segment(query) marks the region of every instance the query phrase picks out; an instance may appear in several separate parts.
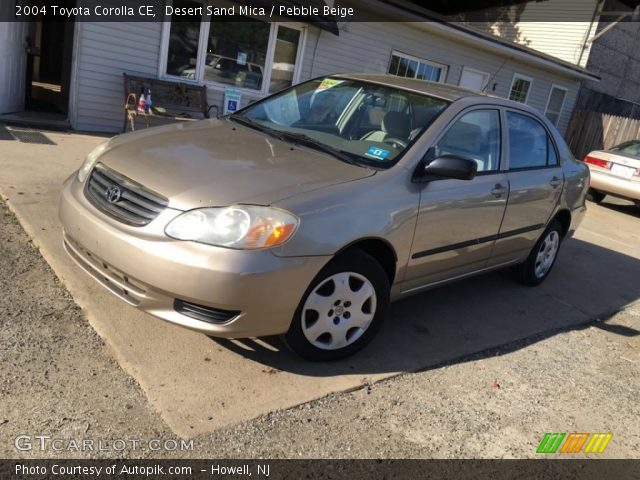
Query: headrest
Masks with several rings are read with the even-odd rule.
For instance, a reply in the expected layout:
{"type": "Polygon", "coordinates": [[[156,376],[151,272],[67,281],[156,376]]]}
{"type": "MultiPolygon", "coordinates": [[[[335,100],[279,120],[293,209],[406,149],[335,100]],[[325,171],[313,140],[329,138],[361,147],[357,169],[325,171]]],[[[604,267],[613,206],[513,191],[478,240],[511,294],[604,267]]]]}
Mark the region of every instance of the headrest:
{"type": "Polygon", "coordinates": [[[444,140],[444,146],[458,149],[462,149],[474,153],[480,150],[483,138],[482,137],[482,131],[480,127],[476,125],[459,121],[454,124],[446,134],[444,140]]]}
{"type": "Polygon", "coordinates": [[[381,126],[382,130],[390,135],[390,136],[402,139],[408,138],[411,132],[411,120],[409,115],[399,112],[391,111],[386,113],[383,118],[381,126]]]}

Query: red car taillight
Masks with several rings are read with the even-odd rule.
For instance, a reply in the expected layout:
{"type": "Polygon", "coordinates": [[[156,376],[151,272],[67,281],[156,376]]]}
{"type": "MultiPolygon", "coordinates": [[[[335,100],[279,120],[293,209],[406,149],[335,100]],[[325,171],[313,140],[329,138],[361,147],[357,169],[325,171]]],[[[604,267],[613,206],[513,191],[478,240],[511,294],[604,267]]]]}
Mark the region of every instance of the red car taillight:
{"type": "Polygon", "coordinates": [[[597,158],[587,155],[584,159],[585,163],[594,165],[605,169],[609,169],[611,164],[610,162],[602,159],[597,158]]]}

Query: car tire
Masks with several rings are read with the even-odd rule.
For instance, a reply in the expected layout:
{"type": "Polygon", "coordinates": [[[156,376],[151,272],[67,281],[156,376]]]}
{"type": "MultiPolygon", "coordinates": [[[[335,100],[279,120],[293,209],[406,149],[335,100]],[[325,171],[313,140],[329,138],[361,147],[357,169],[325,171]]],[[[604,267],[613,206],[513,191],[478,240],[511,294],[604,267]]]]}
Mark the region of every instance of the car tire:
{"type": "Polygon", "coordinates": [[[529,286],[536,286],[542,283],[550,273],[557,258],[563,237],[563,228],[560,222],[555,218],[545,230],[538,240],[525,261],[512,269],[515,278],[519,283],[529,286]]]}
{"type": "Polygon", "coordinates": [[[313,361],[330,361],[342,359],[355,353],[367,345],[379,330],[389,304],[389,280],[382,266],[371,256],[360,250],[350,250],[337,257],[324,267],[313,280],[303,296],[295,313],[289,331],[284,335],[284,340],[288,347],[302,358],[313,361]]]}
{"type": "Polygon", "coordinates": [[[592,188],[591,187],[588,191],[586,196],[588,200],[593,202],[597,204],[600,204],[604,199],[606,195],[606,194],[592,188]]]}

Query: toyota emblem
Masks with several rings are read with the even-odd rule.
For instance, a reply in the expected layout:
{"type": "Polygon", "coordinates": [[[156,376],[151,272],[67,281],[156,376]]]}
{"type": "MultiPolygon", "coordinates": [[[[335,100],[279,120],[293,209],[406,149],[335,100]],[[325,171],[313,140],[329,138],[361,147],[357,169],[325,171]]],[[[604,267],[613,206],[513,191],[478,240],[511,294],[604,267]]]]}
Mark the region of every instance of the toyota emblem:
{"type": "Polygon", "coordinates": [[[117,203],[120,199],[122,195],[122,193],[121,189],[117,186],[110,186],[105,192],[105,197],[108,202],[112,204],[117,203]]]}

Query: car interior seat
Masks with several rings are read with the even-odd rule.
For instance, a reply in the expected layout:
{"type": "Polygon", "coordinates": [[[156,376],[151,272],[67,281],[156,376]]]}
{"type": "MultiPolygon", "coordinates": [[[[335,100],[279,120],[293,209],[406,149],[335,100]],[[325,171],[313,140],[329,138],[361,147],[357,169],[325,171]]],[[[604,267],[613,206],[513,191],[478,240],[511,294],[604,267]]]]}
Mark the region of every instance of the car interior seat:
{"type": "Polygon", "coordinates": [[[482,171],[486,170],[488,158],[488,152],[489,142],[486,140],[481,128],[477,125],[468,123],[462,121],[458,121],[450,128],[438,144],[438,155],[450,154],[459,156],[473,160],[478,164],[478,171],[482,171]]]}
{"type": "Polygon", "coordinates": [[[415,139],[425,126],[431,123],[433,117],[441,111],[440,107],[426,106],[420,106],[416,107],[413,107],[412,112],[413,113],[412,120],[412,129],[410,133],[409,138],[411,140],[415,139]]]}
{"type": "Polygon", "coordinates": [[[546,155],[542,158],[537,160],[538,153],[536,151],[534,143],[534,137],[526,131],[513,129],[509,131],[510,141],[510,156],[509,154],[510,161],[509,168],[521,168],[531,166],[538,164],[544,165],[546,162],[546,155]]]}
{"type": "Polygon", "coordinates": [[[407,114],[395,111],[389,111],[383,116],[381,123],[380,130],[369,132],[360,139],[364,140],[382,142],[389,138],[395,138],[408,141],[411,131],[411,117],[407,114]]]}

